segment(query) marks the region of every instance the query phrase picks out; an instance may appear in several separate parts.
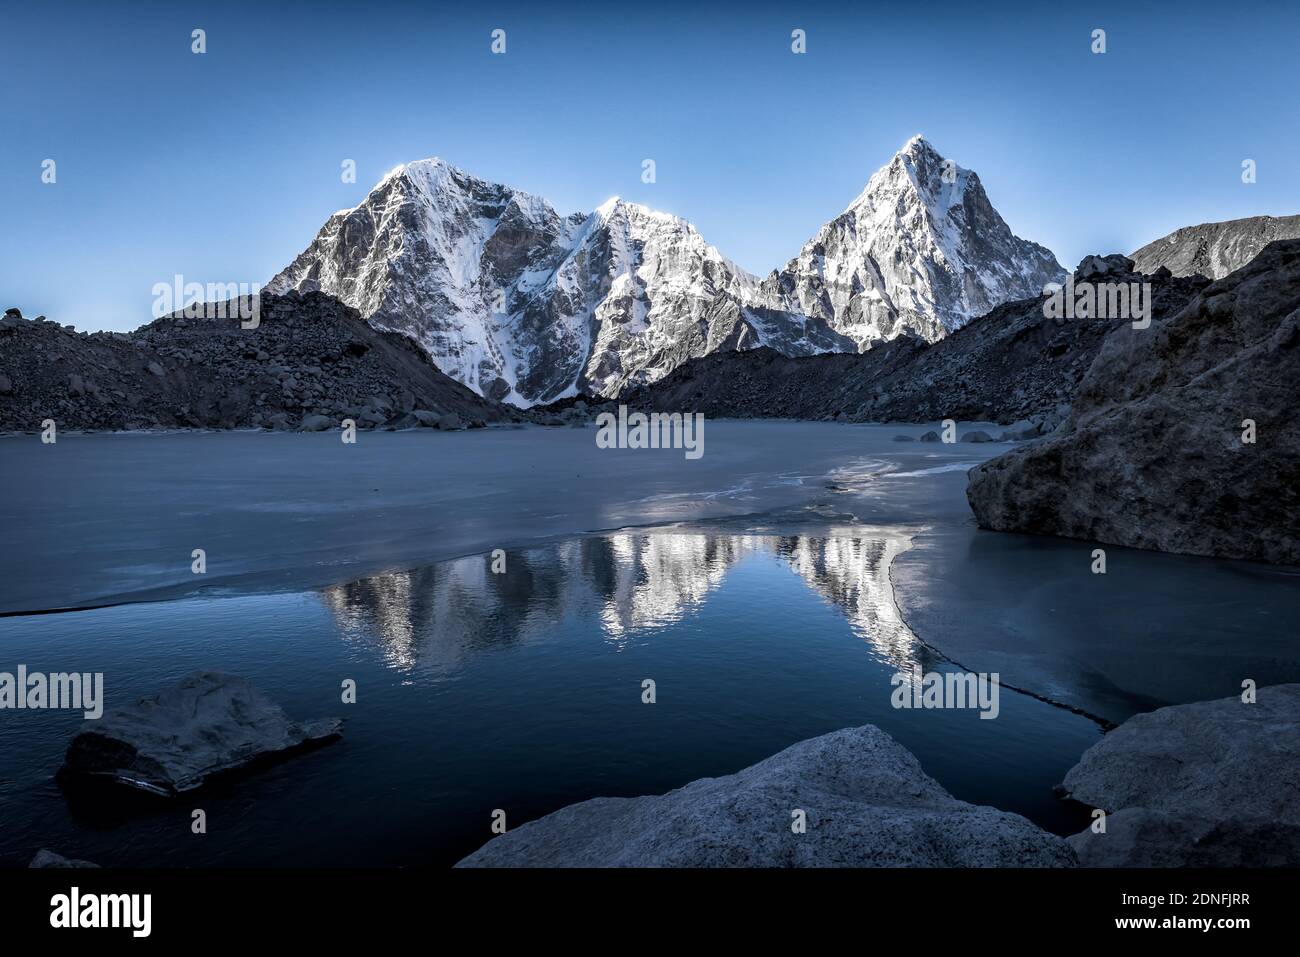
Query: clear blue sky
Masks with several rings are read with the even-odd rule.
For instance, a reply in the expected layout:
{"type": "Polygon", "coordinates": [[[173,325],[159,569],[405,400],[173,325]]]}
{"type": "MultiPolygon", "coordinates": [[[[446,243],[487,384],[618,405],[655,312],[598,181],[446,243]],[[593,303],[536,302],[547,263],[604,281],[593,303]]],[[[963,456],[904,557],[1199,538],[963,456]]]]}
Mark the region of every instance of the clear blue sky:
{"type": "Polygon", "coordinates": [[[1300,213],[1300,4],[1145,4],[961,3],[717,3],[537,4],[146,2],[119,3],[6,3],[0,16],[0,210],[0,303],[87,329],[128,329],[149,320],[153,285],[181,272],[189,282],[263,282],[307,245],[330,212],[356,204],[384,172],[400,162],[436,155],[478,175],[546,196],[560,212],[589,211],[615,194],[684,216],[725,254],[760,276],[784,262],[825,221],[843,209],[908,136],[921,131],[944,154],[979,173],[993,202],[1017,234],[1049,246],[1067,266],[1091,252],[1127,251],[1180,226],[1247,215],[1300,213]],[[193,28],[207,30],[208,53],[190,53],[193,28]],[[808,53],[790,52],[790,31],[807,30],[808,53]],[[1106,29],[1108,53],[1090,53],[1090,32],[1106,29]],[[507,30],[507,54],[490,53],[490,32],[507,30]],[[1241,184],[1240,163],[1257,160],[1258,183],[1241,184]],[[357,161],[357,184],[339,182],[344,159],[357,161]],[[57,184],[41,184],[41,162],[57,161],[57,184]],[[639,182],[644,158],[657,162],[657,183],[639,182]]]}

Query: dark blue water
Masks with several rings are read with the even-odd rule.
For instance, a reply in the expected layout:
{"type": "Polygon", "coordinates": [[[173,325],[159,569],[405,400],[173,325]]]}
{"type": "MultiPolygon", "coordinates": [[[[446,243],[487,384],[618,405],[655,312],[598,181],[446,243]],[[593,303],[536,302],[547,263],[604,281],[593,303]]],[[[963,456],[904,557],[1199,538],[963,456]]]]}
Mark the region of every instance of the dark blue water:
{"type": "Polygon", "coordinates": [[[1050,792],[1101,730],[1085,718],[1003,688],[996,720],[981,720],[975,710],[895,710],[889,677],[900,669],[947,670],[898,617],[888,581],[888,564],[908,543],[894,534],[848,529],[821,537],[654,533],[594,537],[508,554],[506,574],[492,575],[485,555],[307,593],[128,605],[74,613],[0,619],[0,670],[103,671],[109,709],[152,693],[196,668],[245,675],[300,719],[337,714],[347,719],[343,741],[166,806],[124,809],[69,799],[52,780],[81,716],[65,712],[5,711],[0,721],[0,864],[23,865],[39,846],[106,865],[450,865],[489,838],[492,811],[501,807],[511,826],[590,796],[660,793],[698,778],[733,772],[802,739],[850,725],[876,723],[916,754],[924,769],[960,798],[1021,813],[1050,829],[1069,834],[1085,825],[1050,792]],[[340,684],[350,677],[359,687],[357,704],[341,704],[340,684]],[[207,811],[208,834],[190,833],[191,810],[207,811]],[[642,703],[642,680],[656,682],[657,703],[642,703]]]}

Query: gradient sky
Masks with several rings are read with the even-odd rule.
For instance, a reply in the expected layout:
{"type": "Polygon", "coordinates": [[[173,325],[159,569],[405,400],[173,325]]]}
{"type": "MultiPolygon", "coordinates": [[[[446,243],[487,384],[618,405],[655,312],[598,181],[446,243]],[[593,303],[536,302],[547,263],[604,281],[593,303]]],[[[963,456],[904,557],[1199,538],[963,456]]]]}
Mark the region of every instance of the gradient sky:
{"type": "Polygon", "coordinates": [[[0,137],[0,303],[86,329],[129,329],[149,320],[156,282],[264,282],[308,244],[330,212],[355,205],[385,172],[400,162],[437,155],[474,174],[545,196],[560,212],[589,211],[614,194],[683,216],[727,256],[760,276],[787,261],[821,224],[842,210],[908,137],[920,131],[945,155],[978,172],[994,204],[1017,234],[1049,246],[1068,267],[1090,252],[1129,251],[1180,226],[1250,215],[1300,213],[1300,4],[1171,4],[1164,14],[1130,2],[1081,4],[1071,13],[1043,3],[703,3],[539,4],[134,2],[6,4],[0,16],[0,137]],[[1108,53],[1090,53],[1091,30],[1106,29],[1108,53]],[[190,53],[193,28],[207,30],[208,53],[190,53]],[[507,54],[490,53],[490,32],[507,30],[507,54]],[[807,30],[808,53],[790,52],[790,32],[807,30]],[[41,162],[57,160],[57,184],[41,184],[41,162]],[[1257,160],[1258,182],[1241,183],[1241,161],[1257,160]],[[657,183],[639,181],[644,158],[656,159],[657,183]],[[357,163],[357,183],[339,181],[345,158],[357,163]]]}

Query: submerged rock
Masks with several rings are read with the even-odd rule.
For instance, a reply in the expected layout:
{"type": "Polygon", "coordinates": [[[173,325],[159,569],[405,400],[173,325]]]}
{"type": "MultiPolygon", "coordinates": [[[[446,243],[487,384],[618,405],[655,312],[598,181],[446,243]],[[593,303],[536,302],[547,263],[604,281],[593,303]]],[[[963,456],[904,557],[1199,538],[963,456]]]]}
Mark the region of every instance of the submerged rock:
{"type": "Polygon", "coordinates": [[[93,868],[98,869],[99,865],[88,861],[66,858],[47,849],[39,849],[29,865],[29,868],[43,869],[52,868],[65,868],[82,869],[93,868]]]}
{"type": "Polygon", "coordinates": [[[1300,564],[1300,432],[1293,424],[1295,401],[1300,385],[1300,241],[1272,242],[1251,264],[1210,285],[1174,315],[1137,330],[1126,323],[1109,335],[1082,383],[1067,420],[1050,436],[973,468],[967,496],[980,527],[996,530],[1041,533],[1171,552],[1300,564]]]}
{"type": "Polygon", "coordinates": [[[960,441],[970,443],[985,443],[995,441],[990,434],[982,430],[973,430],[962,434],[960,441]]]}
{"type": "Polygon", "coordinates": [[[1106,833],[1083,832],[1069,839],[1084,866],[1155,867],[1188,866],[1293,866],[1300,857],[1300,683],[1259,688],[1256,703],[1244,703],[1239,696],[1161,709],[1133,717],[1089,749],[1066,777],[1063,786],[1071,798],[1107,812],[1106,833]]]}
{"type": "Polygon", "coordinates": [[[593,799],[570,806],[506,832],[460,862],[459,867],[575,866],[786,867],[1007,866],[1028,867],[1072,866],[1076,860],[1067,843],[1017,815],[959,801],[923,771],[914,756],[881,730],[868,724],[806,740],[731,776],[701,779],[661,796],[593,799]],[[806,814],[806,833],[793,832],[798,810],[806,814]]]}
{"type": "Polygon", "coordinates": [[[261,759],[334,740],[341,732],[342,719],[326,718],[300,724],[291,720],[277,704],[242,677],[202,671],[189,676],[159,694],[139,700],[135,705],[106,714],[102,719],[86,721],[69,746],[61,775],[107,780],[145,792],[169,796],[197,788],[214,774],[245,767],[261,759]]]}

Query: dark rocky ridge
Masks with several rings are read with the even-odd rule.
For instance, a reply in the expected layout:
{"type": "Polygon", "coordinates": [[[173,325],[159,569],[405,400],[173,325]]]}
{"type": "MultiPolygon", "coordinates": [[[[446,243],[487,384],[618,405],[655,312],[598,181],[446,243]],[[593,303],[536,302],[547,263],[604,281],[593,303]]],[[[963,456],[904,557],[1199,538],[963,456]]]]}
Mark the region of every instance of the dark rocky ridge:
{"type": "Polygon", "coordinates": [[[48,417],[61,429],[222,428],[292,428],[320,426],[319,415],[336,427],[343,418],[353,418],[359,428],[418,425],[417,410],[449,423],[494,422],[518,419],[518,412],[481,397],[437,370],[420,346],[403,335],[376,331],[353,310],[324,293],[262,295],[258,328],[243,330],[237,318],[213,319],[165,316],[130,333],[85,333],[41,319],[27,320],[11,311],[0,323],[0,431],[37,431],[48,417]]]}
{"type": "Polygon", "coordinates": [[[1080,388],[1070,417],[1049,437],[973,468],[967,495],[980,526],[996,530],[1041,533],[1163,551],[1300,564],[1300,432],[1294,418],[1300,390],[1300,240],[1273,242],[1247,266],[1209,285],[1176,314],[1159,314],[1148,330],[1121,327],[1109,336],[1080,388]],[[1255,423],[1255,442],[1242,441],[1247,418],[1255,423]]]}
{"type": "Polygon", "coordinates": [[[1252,261],[1271,241],[1300,238],[1300,215],[1284,217],[1260,216],[1185,227],[1140,248],[1132,256],[1137,268],[1145,272],[1152,272],[1161,266],[1167,267],[1175,276],[1204,275],[1217,280],[1252,261]]]}
{"type": "MultiPolygon", "coordinates": [[[[1010,422],[1035,417],[1061,419],[1108,333],[1130,324],[1128,319],[1046,319],[1042,296],[1004,304],[931,345],[910,336],[882,343],[862,354],[831,354],[789,359],[769,349],[719,353],[687,362],[650,387],[627,391],[619,399],[633,407],[663,411],[701,412],[714,417],[773,417],[821,420],[925,422],[945,418],[1010,422]]],[[[1106,268],[1105,281],[1151,282],[1154,314],[1157,318],[1177,312],[1210,281],[1204,277],[1175,278],[1164,272],[1145,277],[1133,274],[1128,260],[1116,256],[1084,260],[1092,270],[1106,268]]]]}

